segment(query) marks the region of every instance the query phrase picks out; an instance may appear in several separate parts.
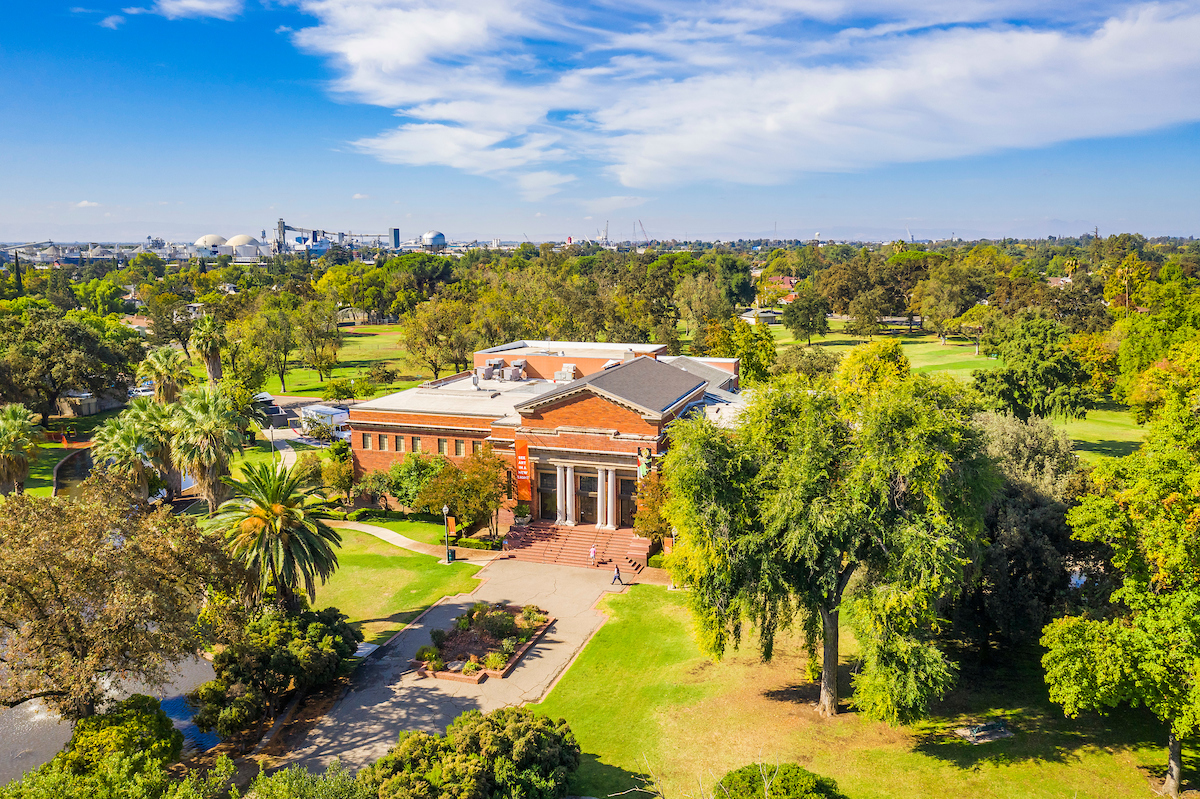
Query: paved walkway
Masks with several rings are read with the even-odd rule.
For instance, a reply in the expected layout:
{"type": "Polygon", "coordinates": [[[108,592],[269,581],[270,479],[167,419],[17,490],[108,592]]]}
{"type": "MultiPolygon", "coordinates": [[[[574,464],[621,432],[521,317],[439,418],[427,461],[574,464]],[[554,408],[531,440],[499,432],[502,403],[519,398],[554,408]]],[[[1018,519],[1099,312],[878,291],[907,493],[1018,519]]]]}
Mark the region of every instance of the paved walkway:
{"type": "Polygon", "coordinates": [[[293,753],[289,761],[317,771],[337,757],[351,770],[357,770],[380,758],[395,743],[399,733],[406,730],[441,731],[456,717],[468,709],[488,710],[539,701],[605,619],[594,606],[604,593],[624,590],[624,586],[612,586],[610,572],[499,559],[486,566],[478,575],[484,582],[471,594],[446,598],[355,671],[350,689],[293,753]],[[531,648],[507,679],[488,679],[477,685],[418,677],[409,664],[419,647],[430,643],[430,630],[447,627],[476,601],[539,605],[557,619],[541,640],[531,648]]]}

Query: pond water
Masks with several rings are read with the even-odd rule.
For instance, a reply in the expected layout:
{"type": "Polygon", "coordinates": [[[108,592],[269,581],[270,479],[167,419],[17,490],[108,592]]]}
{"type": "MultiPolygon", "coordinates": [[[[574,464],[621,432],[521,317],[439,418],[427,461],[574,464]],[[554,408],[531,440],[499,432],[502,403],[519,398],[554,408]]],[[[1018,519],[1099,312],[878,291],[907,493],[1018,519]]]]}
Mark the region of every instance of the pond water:
{"type": "Polygon", "coordinates": [[[79,488],[91,473],[93,467],[93,463],[90,449],[82,449],[74,452],[65,459],[57,468],[56,485],[58,495],[62,495],[74,497],[78,496],[79,488]]]}
{"type": "MultiPolygon", "coordinates": [[[[0,710],[0,785],[18,778],[25,772],[49,761],[70,739],[73,727],[40,702],[33,701],[14,708],[0,710]]],[[[138,693],[145,693],[159,698],[164,709],[184,736],[184,751],[204,751],[220,742],[216,735],[201,733],[191,721],[191,714],[183,695],[215,676],[211,664],[201,658],[194,658],[180,664],[174,671],[170,683],[156,690],[134,683],[123,686],[122,696],[138,693]]]]}

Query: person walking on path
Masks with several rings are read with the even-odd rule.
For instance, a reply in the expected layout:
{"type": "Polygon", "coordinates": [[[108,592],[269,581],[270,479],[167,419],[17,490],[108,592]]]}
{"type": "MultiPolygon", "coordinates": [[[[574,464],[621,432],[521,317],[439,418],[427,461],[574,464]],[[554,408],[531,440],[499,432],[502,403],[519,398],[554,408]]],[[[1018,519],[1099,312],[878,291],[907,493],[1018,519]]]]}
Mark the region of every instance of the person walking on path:
{"type": "Polygon", "coordinates": [[[614,564],[614,574],[612,582],[610,584],[618,584],[624,585],[619,567],[619,564],[614,564]]]}
{"type": "Polygon", "coordinates": [[[589,565],[594,568],[596,564],[596,545],[593,543],[590,550],[589,557],[589,565]]]}

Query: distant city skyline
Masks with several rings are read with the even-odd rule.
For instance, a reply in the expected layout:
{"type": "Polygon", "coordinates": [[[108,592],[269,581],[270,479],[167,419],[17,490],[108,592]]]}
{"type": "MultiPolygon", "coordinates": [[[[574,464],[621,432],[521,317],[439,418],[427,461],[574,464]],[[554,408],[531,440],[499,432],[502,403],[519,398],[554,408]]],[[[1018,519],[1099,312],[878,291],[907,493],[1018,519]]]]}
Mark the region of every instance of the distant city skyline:
{"type": "Polygon", "coordinates": [[[1053,9],[1027,0],[981,0],[907,7],[878,0],[786,3],[769,0],[733,0],[720,4],[510,2],[425,4],[409,0],[161,0],[136,5],[21,3],[8,11],[11,36],[0,51],[0,99],[11,114],[0,132],[0,240],[106,241],[269,233],[279,217],[302,227],[378,232],[397,226],[408,239],[434,227],[455,240],[592,238],[608,221],[610,238],[694,239],[795,238],[860,239],[1076,236],[1088,232],[1199,236],[1200,97],[1200,3],[1148,4],[1099,1],[1053,9]]]}

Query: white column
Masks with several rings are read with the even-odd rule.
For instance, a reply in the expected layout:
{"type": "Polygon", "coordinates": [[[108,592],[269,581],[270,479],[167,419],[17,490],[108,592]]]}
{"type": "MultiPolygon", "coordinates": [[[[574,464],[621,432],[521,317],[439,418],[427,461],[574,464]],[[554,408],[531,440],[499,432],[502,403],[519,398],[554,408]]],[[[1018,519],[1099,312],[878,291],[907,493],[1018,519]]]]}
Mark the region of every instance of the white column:
{"type": "Polygon", "coordinates": [[[596,526],[600,528],[606,527],[608,517],[607,513],[606,469],[600,468],[597,471],[596,526]]]}
{"type": "Polygon", "coordinates": [[[566,520],[565,470],[564,465],[556,465],[556,475],[557,479],[556,490],[556,519],[557,523],[562,523],[566,520]]]}
{"type": "Polygon", "coordinates": [[[618,484],[615,467],[607,469],[608,509],[608,516],[606,522],[607,526],[611,529],[615,529],[618,525],[619,518],[618,493],[618,484]]]}
{"type": "Polygon", "coordinates": [[[575,496],[576,492],[574,466],[568,464],[565,468],[566,492],[566,519],[565,523],[569,525],[575,525],[577,518],[575,504],[575,496]]]}

